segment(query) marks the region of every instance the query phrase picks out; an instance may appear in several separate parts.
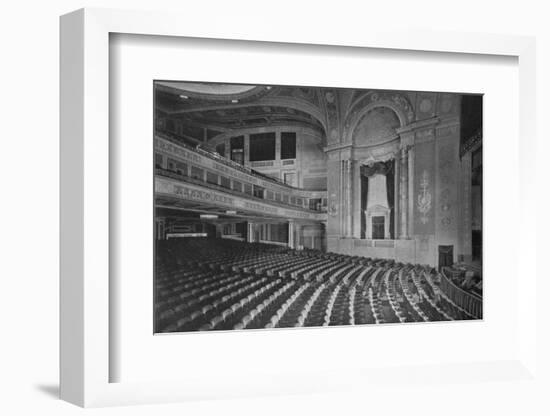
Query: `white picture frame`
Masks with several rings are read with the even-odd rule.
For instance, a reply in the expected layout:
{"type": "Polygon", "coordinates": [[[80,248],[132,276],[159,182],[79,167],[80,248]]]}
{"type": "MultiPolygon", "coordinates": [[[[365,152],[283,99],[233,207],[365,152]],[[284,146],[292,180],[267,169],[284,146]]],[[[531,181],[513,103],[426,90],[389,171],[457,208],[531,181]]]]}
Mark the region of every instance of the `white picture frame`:
{"type": "Polygon", "coordinates": [[[61,17],[61,220],[60,391],[61,399],[86,407],[182,401],[200,398],[224,398],[279,394],[317,393],[351,388],[340,380],[353,380],[353,388],[398,378],[412,384],[433,382],[435,374],[446,371],[455,380],[476,383],[500,378],[519,383],[529,379],[535,389],[542,386],[536,356],[538,322],[533,318],[537,312],[536,286],[538,278],[535,259],[536,217],[533,212],[535,189],[529,175],[536,157],[535,58],[535,39],[528,37],[464,33],[437,33],[395,29],[351,28],[333,33],[313,24],[307,31],[296,28],[281,31],[279,26],[268,21],[250,27],[245,34],[235,32],[231,19],[219,20],[216,25],[203,25],[201,21],[170,13],[127,11],[100,9],[83,9],[61,17]],[[343,48],[348,47],[464,54],[503,55],[517,58],[519,67],[519,160],[520,168],[518,261],[522,264],[523,282],[517,293],[518,346],[516,355],[505,361],[461,363],[450,361],[436,366],[419,364],[414,376],[407,380],[407,369],[383,368],[367,372],[337,368],[321,381],[318,374],[285,374],[233,384],[221,374],[216,383],[202,379],[142,383],[110,382],[110,365],[117,357],[110,348],[109,308],[112,301],[109,276],[113,261],[109,252],[110,230],[110,170],[112,162],[109,152],[109,36],[114,33],[280,43],[285,44],[330,45],[343,48]]]}

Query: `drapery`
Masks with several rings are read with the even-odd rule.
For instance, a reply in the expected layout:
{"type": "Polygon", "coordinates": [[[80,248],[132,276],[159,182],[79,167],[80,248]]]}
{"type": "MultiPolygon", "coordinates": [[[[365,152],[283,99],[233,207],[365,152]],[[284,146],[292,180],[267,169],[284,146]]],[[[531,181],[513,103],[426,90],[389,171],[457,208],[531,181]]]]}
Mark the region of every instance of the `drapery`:
{"type": "Polygon", "coordinates": [[[367,204],[368,186],[368,177],[362,174],[362,170],[363,166],[361,166],[361,173],[360,177],[361,189],[361,209],[360,213],[361,223],[361,238],[363,239],[367,238],[366,233],[366,223],[365,212],[367,204]]]}
{"type": "Polygon", "coordinates": [[[392,170],[393,164],[393,160],[385,162],[376,162],[369,165],[361,165],[361,174],[367,177],[372,176],[378,174],[387,175],[388,171],[392,170]]]}
{"type": "Polygon", "coordinates": [[[367,238],[366,233],[366,226],[365,211],[367,206],[368,184],[368,177],[378,174],[382,174],[386,176],[386,187],[388,203],[390,210],[390,222],[389,226],[390,232],[390,238],[394,240],[394,232],[395,226],[394,222],[395,198],[394,186],[395,182],[395,171],[394,167],[395,163],[394,159],[384,162],[378,162],[368,165],[361,165],[360,169],[361,185],[361,238],[363,239],[367,238]]]}

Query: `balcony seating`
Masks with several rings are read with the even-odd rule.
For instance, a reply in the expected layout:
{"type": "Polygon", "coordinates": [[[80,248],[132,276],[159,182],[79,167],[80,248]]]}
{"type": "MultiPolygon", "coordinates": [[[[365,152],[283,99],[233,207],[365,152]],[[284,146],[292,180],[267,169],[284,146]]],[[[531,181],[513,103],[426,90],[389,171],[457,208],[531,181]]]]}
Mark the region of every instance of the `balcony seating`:
{"type": "Polygon", "coordinates": [[[245,243],[240,241],[204,238],[196,239],[187,238],[158,241],[156,263],[155,300],[155,332],[169,332],[323,326],[473,319],[471,314],[451,300],[439,287],[440,277],[430,267],[314,251],[296,251],[271,245],[245,243]]]}

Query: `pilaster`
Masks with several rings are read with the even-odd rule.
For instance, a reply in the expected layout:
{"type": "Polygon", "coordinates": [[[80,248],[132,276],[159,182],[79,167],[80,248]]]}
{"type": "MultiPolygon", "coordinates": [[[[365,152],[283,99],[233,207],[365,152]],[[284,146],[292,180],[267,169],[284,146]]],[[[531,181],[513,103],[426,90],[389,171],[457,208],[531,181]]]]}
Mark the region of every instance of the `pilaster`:
{"type": "Polygon", "coordinates": [[[397,239],[400,233],[400,229],[401,220],[400,222],[401,204],[401,198],[400,194],[401,184],[401,162],[400,151],[396,151],[394,158],[394,222],[394,234],[393,238],[397,239]]]}
{"type": "Polygon", "coordinates": [[[295,246],[294,231],[295,225],[294,221],[289,221],[288,224],[288,247],[294,250],[295,246]]]}
{"type": "Polygon", "coordinates": [[[408,212],[408,236],[412,237],[414,233],[414,201],[415,203],[414,194],[414,159],[415,151],[414,146],[410,146],[408,150],[408,204],[407,208],[408,212]]]}
{"type": "Polygon", "coordinates": [[[408,198],[409,187],[408,184],[408,154],[407,146],[403,146],[401,149],[401,167],[400,190],[400,209],[401,213],[400,224],[400,230],[399,239],[408,239],[408,205],[409,207],[408,198]]]}

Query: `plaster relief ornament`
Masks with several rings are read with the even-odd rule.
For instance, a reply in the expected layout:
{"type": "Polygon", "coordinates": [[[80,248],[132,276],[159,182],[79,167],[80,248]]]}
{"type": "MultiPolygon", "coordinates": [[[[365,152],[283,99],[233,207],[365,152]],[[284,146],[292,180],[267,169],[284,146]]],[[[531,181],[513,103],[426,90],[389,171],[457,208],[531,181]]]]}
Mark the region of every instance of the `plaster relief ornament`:
{"type": "Polygon", "coordinates": [[[330,199],[329,210],[328,210],[330,215],[332,216],[336,216],[338,212],[338,208],[336,194],[331,194],[330,199]]]}
{"type": "Polygon", "coordinates": [[[420,111],[424,113],[426,113],[430,111],[432,107],[432,105],[431,100],[430,100],[426,98],[422,100],[420,104],[420,111]]]}
{"type": "Polygon", "coordinates": [[[424,170],[420,182],[420,191],[418,195],[417,206],[418,210],[421,215],[420,221],[424,224],[428,223],[429,219],[427,215],[431,209],[432,201],[432,196],[429,190],[429,176],[427,170],[424,170]]]}
{"type": "Polygon", "coordinates": [[[392,97],[392,101],[403,109],[407,115],[409,122],[412,121],[413,117],[414,117],[414,113],[412,109],[405,98],[399,95],[395,95],[393,96],[392,97]]]}

